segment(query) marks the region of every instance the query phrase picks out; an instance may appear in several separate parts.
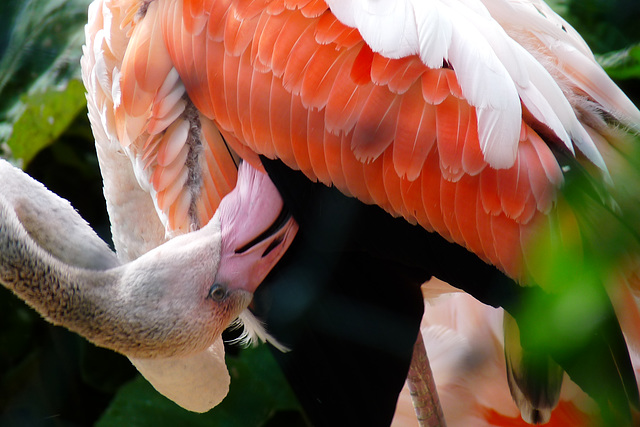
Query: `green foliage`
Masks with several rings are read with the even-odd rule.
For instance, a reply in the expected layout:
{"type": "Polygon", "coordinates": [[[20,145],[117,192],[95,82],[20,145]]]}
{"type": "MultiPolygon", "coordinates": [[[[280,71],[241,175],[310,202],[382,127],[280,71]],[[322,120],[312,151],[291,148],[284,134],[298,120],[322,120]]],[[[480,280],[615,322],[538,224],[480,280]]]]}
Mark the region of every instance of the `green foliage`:
{"type": "Polygon", "coordinates": [[[78,80],[80,75],[79,59],[84,38],[83,26],[86,22],[89,0],[28,0],[21,2],[3,2],[0,11],[0,23],[4,24],[0,30],[0,39],[8,42],[5,49],[0,48],[2,55],[0,62],[0,138],[0,147],[8,141],[14,156],[28,162],[35,153],[56,140],[82,108],[84,103],[81,94],[82,84],[77,81],[70,83],[72,79],[78,80]]]}
{"type": "Polygon", "coordinates": [[[554,0],[547,2],[570,23],[582,36],[595,53],[602,54],[610,51],[622,49],[640,40],[640,28],[637,24],[640,13],[640,2],[633,0],[554,0]]]}
{"type": "Polygon", "coordinates": [[[565,175],[566,180],[557,209],[553,214],[551,234],[543,228],[533,246],[530,266],[534,281],[542,286],[549,293],[536,296],[523,303],[520,327],[532,347],[549,350],[556,360],[572,366],[581,366],[582,371],[568,372],[570,376],[588,373],[591,386],[585,386],[584,377],[581,386],[599,403],[606,425],[630,425],[629,403],[635,401],[637,386],[618,321],[610,298],[617,295],[615,309],[621,309],[620,304],[633,306],[635,302],[624,284],[629,275],[637,274],[637,260],[640,253],[640,193],[637,186],[640,181],[640,138],[628,134],[628,144],[620,144],[624,151],[614,148],[608,157],[618,160],[610,169],[615,189],[596,183],[592,176],[574,166],[565,175]]]}
{"type": "Polygon", "coordinates": [[[56,141],[80,112],[85,110],[86,106],[85,91],[82,82],[78,80],[70,80],[65,90],[50,89],[43,92],[34,91],[20,99],[22,113],[13,125],[13,131],[7,143],[13,157],[17,159],[21,159],[26,163],[30,162],[34,156],[44,148],[56,141]]]}
{"type": "Polygon", "coordinates": [[[622,50],[609,52],[599,57],[599,61],[603,67],[611,77],[617,80],[621,80],[640,79],[640,42],[622,50]]]}

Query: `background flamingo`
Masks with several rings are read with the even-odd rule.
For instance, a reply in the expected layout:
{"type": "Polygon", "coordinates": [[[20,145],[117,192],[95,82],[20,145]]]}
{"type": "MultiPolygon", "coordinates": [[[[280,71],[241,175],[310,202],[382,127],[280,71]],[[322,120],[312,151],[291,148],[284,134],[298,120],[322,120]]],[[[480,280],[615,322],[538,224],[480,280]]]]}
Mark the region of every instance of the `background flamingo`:
{"type": "MultiPolygon", "coordinates": [[[[527,425],[520,417],[518,409],[511,398],[507,385],[504,363],[502,321],[502,310],[487,306],[467,295],[458,292],[443,296],[436,296],[425,286],[426,307],[421,330],[434,372],[445,416],[449,426],[523,426],[527,425]]],[[[559,406],[551,415],[550,426],[598,426],[604,422],[600,416],[597,404],[565,375],[559,406]]],[[[417,426],[408,388],[405,386],[400,396],[396,413],[392,425],[403,426],[417,426]]],[[[632,352],[636,376],[640,376],[637,352],[632,352]]]]}

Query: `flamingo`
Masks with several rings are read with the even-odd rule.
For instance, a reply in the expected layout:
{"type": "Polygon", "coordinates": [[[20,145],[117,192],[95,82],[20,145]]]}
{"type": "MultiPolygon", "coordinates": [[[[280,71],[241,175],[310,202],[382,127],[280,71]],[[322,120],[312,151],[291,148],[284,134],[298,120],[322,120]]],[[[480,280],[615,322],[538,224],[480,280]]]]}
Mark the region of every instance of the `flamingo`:
{"type": "MultiPolygon", "coordinates": [[[[458,292],[443,296],[436,296],[425,286],[425,290],[429,295],[421,329],[431,361],[444,412],[449,426],[523,426],[528,425],[520,418],[518,408],[510,397],[504,365],[502,326],[503,316],[500,309],[484,305],[466,294],[458,292]]],[[[604,421],[599,415],[596,403],[566,376],[557,409],[552,412],[548,426],[590,426],[603,425],[604,421]]],[[[408,387],[404,386],[392,426],[417,426],[408,387]]],[[[634,352],[632,356],[636,362],[636,375],[640,374],[637,363],[638,354],[634,352]]]]}
{"type": "MultiPolygon", "coordinates": [[[[634,128],[640,121],[640,112],[605,75],[578,34],[541,1],[476,0],[463,2],[283,0],[279,1],[97,0],[90,6],[82,68],[89,108],[118,255],[125,260],[136,259],[167,239],[199,228],[212,218],[221,197],[233,187],[237,157],[262,171],[270,158],[370,205],[377,205],[388,213],[462,248],[517,282],[545,284],[536,274],[528,243],[534,233],[554,233],[564,174],[580,165],[608,186],[612,180],[605,158],[612,145],[625,143],[613,124],[634,128]],[[126,221],[134,215],[142,221],[126,221]]],[[[149,377],[153,377],[156,361],[134,362],[149,377]]],[[[630,329],[626,338],[637,343],[637,330],[630,329]]],[[[623,287],[623,295],[635,292],[623,287]]]]}

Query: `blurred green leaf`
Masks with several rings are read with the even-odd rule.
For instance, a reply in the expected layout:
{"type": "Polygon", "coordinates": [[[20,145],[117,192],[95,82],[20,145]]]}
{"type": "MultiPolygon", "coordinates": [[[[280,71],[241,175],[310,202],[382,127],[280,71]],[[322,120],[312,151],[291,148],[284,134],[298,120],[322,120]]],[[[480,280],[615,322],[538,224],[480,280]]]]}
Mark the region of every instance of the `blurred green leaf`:
{"type": "Polygon", "coordinates": [[[568,12],[568,3],[571,1],[563,0],[548,0],[547,3],[555,12],[566,18],[566,16],[568,12]]]}
{"type": "MultiPolygon", "coordinates": [[[[87,20],[87,10],[90,0],[28,0],[23,2],[12,2],[2,7],[3,16],[0,22],[13,24],[6,29],[0,30],[2,35],[1,39],[7,39],[8,43],[0,61],[0,145],[8,141],[14,131],[13,126],[33,104],[38,102],[50,111],[65,112],[60,107],[61,97],[46,94],[66,91],[69,86],[69,80],[80,78],[80,65],[81,47],[84,41],[83,27],[87,20]],[[53,102],[53,106],[47,106],[46,102],[53,102]]],[[[68,106],[78,114],[77,98],[73,96],[75,103],[68,106]]],[[[57,122],[58,116],[50,116],[57,122]]],[[[14,142],[13,150],[18,144],[14,142]]]]}
{"type": "Polygon", "coordinates": [[[84,85],[78,80],[71,80],[66,88],[62,90],[54,87],[44,92],[37,91],[22,98],[21,102],[24,108],[20,109],[21,113],[13,125],[13,131],[7,143],[14,158],[21,159],[26,165],[42,149],[56,141],[69,125],[86,105],[84,85]]]}
{"type": "Polygon", "coordinates": [[[639,43],[622,50],[610,52],[598,57],[598,61],[612,78],[617,80],[636,79],[640,79],[640,43],[639,43]]]}
{"type": "Polygon", "coordinates": [[[637,24],[640,14],[640,3],[636,0],[564,0],[566,1],[555,1],[566,8],[560,11],[563,16],[582,36],[594,52],[602,54],[608,52],[622,49],[640,40],[640,28],[637,24]]]}
{"type": "MultiPolygon", "coordinates": [[[[221,404],[205,414],[197,414],[183,409],[161,395],[143,378],[139,377],[122,387],[107,410],[97,423],[96,427],[105,427],[123,425],[134,427],[187,425],[192,426],[263,426],[280,412],[299,411],[300,407],[289,386],[266,346],[242,350],[239,358],[227,357],[228,368],[231,376],[230,392],[221,404]]],[[[301,415],[287,425],[306,425],[301,415]]]]}

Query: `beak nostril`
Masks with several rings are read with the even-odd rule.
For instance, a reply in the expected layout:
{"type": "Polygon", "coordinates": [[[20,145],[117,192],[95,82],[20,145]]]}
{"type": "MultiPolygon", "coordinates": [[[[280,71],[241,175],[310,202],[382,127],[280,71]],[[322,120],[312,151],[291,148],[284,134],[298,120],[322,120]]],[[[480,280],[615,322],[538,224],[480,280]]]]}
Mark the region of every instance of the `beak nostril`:
{"type": "MultiPolygon", "coordinates": [[[[282,229],[285,226],[292,216],[289,210],[284,205],[278,216],[270,226],[263,232],[248,243],[235,250],[235,254],[242,254],[263,241],[272,236],[282,229]]],[[[273,249],[273,244],[272,242],[262,256],[264,257],[267,253],[273,249]]],[[[276,247],[281,241],[281,240],[275,244],[276,247]]]]}
{"type": "Polygon", "coordinates": [[[261,257],[263,258],[267,256],[270,252],[283,242],[284,238],[280,236],[269,244],[270,245],[266,248],[261,257]]]}

